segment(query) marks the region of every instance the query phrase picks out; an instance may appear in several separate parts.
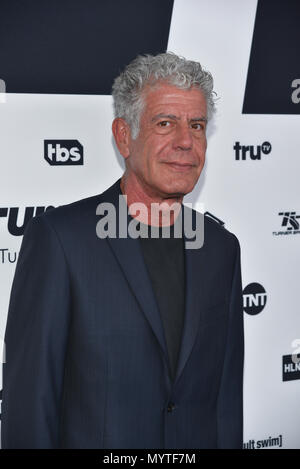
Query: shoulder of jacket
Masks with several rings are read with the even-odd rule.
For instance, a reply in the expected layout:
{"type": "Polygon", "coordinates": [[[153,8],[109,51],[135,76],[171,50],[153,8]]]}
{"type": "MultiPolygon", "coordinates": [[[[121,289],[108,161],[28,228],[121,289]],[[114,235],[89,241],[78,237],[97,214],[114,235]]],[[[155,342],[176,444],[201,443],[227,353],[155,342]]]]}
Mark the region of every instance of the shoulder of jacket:
{"type": "Polygon", "coordinates": [[[56,207],[52,207],[33,218],[42,218],[43,220],[51,225],[60,225],[64,226],[73,222],[78,223],[82,220],[83,222],[92,216],[96,216],[96,209],[99,203],[104,202],[114,202],[118,192],[117,188],[119,180],[103,192],[98,194],[80,199],[67,204],[60,205],[56,207]]]}
{"type": "Polygon", "coordinates": [[[225,222],[221,219],[211,213],[207,211],[204,214],[205,226],[207,235],[212,237],[216,237],[225,241],[236,244],[240,244],[239,243],[238,239],[235,234],[228,230],[225,226],[225,222]]]}

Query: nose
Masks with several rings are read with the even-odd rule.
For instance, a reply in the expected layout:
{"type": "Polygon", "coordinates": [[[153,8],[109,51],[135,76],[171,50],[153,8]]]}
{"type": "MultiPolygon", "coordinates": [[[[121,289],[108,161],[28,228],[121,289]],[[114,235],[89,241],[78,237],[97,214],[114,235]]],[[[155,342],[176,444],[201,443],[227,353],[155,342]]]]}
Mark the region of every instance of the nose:
{"type": "Polygon", "coordinates": [[[176,131],[174,135],[173,145],[174,149],[179,150],[191,150],[193,145],[192,135],[191,134],[191,130],[188,126],[187,124],[180,124],[182,125],[177,125],[176,131]]]}

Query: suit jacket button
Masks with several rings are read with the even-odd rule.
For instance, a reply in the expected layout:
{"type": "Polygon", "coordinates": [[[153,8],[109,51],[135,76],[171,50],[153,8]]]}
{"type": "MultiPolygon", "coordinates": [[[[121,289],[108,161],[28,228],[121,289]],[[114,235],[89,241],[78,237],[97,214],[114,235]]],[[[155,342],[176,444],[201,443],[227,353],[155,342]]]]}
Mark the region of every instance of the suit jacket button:
{"type": "Polygon", "coordinates": [[[175,404],[173,402],[169,402],[168,405],[167,410],[168,412],[172,412],[175,407],[175,404]]]}

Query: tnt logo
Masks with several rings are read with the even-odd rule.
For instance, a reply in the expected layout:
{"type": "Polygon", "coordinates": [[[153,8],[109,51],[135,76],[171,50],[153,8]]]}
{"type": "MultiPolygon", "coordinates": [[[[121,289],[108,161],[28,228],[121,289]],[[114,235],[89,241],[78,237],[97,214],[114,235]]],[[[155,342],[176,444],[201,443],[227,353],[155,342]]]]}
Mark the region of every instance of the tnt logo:
{"type": "Polygon", "coordinates": [[[83,165],[83,147],[78,140],[44,140],[44,157],[47,162],[51,165],[83,165]]]}
{"type": "Polygon", "coordinates": [[[271,152],[272,148],[271,144],[268,142],[264,142],[260,145],[257,145],[256,147],[252,145],[248,146],[240,145],[240,142],[235,142],[235,144],[233,148],[235,151],[235,159],[238,160],[246,160],[248,154],[251,160],[260,160],[262,154],[267,155],[271,152]]]}
{"type": "Polygon", "coordinates": [[[264,308],[266,304],[267,299],[267,295],[265,290],[263,286],[258,283],[251,283],[244,288],[243,293],[243,306],[244,310],[247,314],[254,315],[259,314],[264,308]]]}

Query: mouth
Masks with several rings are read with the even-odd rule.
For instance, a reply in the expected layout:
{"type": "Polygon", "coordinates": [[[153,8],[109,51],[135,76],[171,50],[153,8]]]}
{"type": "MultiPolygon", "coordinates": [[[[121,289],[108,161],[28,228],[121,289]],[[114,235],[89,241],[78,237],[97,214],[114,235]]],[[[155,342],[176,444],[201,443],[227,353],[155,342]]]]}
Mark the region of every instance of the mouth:
{"type": "Polygon", "coordinates": [[[188,171],[195,167],[195,165],[190,163],[183,163],[167,162],[164,164],[166,164],[171,168],[175,170],[175,171],[184,172],[188,171]]]}

